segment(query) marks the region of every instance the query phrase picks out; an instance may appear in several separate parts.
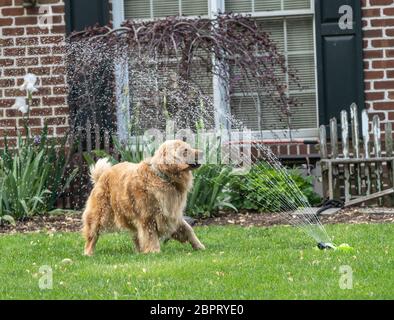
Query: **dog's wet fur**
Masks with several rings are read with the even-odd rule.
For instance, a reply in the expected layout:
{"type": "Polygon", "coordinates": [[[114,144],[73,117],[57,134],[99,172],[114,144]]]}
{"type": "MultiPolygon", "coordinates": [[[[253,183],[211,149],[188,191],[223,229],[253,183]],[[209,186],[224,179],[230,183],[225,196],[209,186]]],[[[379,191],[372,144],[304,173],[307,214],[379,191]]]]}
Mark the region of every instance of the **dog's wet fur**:
{"type": "Polygon", "coordinates": [[[193,148],[188,144],[180,140],[169,140],[162,144],[155,153],[153,157],[136,164],[125,162],[112,166],[107,159],[100,159],[90,170],[94,187],[87,201],[83,216],[83,235],[86,241],[85,248],[85,255],[92,255],[99,236],[102,231],[110,229],[126,229],[132,232],[136,251],[143,253],[149,253],[160,252],[160,239],[172,238],[181,242],[189,242],[194,249],[205,249],[204,245],[199,241],[190,225],[183,218],[183,212],[186,205],[187,195],[193,184],[192,170],[198,167],[197,160],[201,152],[193,148]]]}

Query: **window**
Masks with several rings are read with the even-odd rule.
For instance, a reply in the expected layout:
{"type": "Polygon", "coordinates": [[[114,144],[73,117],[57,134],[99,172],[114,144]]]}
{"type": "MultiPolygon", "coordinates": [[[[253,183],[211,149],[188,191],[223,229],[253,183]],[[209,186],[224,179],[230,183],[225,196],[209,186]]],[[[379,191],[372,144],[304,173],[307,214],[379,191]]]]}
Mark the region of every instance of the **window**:
{"type": "MultiPolygon", "coordinates": [[[[289,84],[289,95],[300,101],[298,107],[293,109],[290,127],[307,132],[300,136],[312,136],[317,135],[318,118],[317,111],[317,94],[314,31],[314,13],[313,0],[224,0],[224,7],[218,9],[221,11],[251,14],[266,31],[270,33],[272,38],[285,56],[288,65],[298,71],[301,87],[289,84]]],[[[264,103],[264,97],[258,97],[252,93],[247,95],[239,91],[235,90],[230,99],[230,109],[234,116],[244,122],[246,126],[256,132],[279,129],[288,129],[288,122],[281,119],[279,110],[273,110],[269,103],[264,103]]],[[[124,0],[124,15],[126,19],[149,19],[163,17],[170,15],[195,16],[208,16],[210,3],[217,0],[124,0]]],[[[289,79],[283,79],[287,84],[289,79]]],[[[208,92],[220,89],[214,88],[208,92]]],[[[212,84],[212,80],[206,83],[212,84]]]]}
{"type": "Polygon", "coordinates": [[[204,16],[208,15],[208,0],[125,0],[124,3],[125,8],[124,10],[126,19],[149,19],[176,15],[185,16],[204,16]]]}

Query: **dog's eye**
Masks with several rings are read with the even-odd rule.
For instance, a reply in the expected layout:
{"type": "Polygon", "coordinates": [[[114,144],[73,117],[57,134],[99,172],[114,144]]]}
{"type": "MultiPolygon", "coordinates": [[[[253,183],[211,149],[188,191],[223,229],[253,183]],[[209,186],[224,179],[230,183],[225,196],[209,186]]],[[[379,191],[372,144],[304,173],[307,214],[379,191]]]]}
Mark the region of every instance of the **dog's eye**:
{"type": "Polygon", "coordinates": [[[188,149],[184,149],[183,154],[184,157],[187,157],[188,155],[188,149]]]}

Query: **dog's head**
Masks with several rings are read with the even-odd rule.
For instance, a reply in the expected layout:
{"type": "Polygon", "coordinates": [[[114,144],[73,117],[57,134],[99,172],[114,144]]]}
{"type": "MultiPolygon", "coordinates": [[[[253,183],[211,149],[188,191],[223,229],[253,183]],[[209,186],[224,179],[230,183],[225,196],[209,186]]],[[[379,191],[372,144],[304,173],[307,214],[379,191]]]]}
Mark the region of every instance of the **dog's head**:
{"type": "Polygon", "coordinates": [[[156,152],[151,161],[156,166],[161,170],[170,173],[175,173],[192,170],[200,167],[199,160],[202,154],[202,151],[193,148],[187,143],[183,141],[179,140],[168,140],[162,144],[156,152]]]}

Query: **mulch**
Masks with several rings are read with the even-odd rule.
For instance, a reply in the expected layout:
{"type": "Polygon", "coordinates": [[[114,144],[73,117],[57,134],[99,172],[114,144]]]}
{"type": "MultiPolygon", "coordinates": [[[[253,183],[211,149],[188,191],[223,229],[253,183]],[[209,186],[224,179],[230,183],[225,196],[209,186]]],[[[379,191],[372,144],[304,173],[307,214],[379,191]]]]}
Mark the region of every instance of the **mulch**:
{"type": "MultiPolygon", "coordinates": [[[[35,232],[46,232],[50,233],[59,232],[76,232],[80,231],[82,226],[81,214],[71,214],[41,215],[26,219],[23,221],[17,221],[15,226],[7,224],[0,225],[0,234],[9,234],[35,232]]],[[[253,226],[266,227],[277,225],[287,225],[288,223],[281,214],[275,213],[255,213],[245,212],[243,213],[222,213],[216,217],[198,220],[197,225],[237,225],[247,227],[253,226]]],[[[342,210],[332,215],[323,215],[319,217],[323,224],[328,224],[347,223],[351,224],[390,223],[394,223],[394,209],[386,208],[376,208],[370,209],[360,208],[342,210]]]]}

